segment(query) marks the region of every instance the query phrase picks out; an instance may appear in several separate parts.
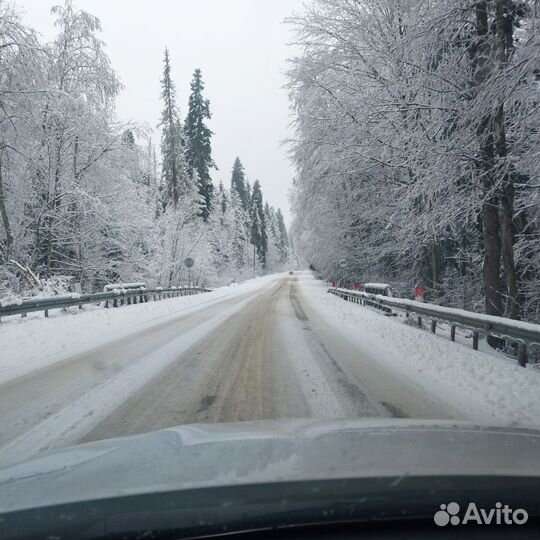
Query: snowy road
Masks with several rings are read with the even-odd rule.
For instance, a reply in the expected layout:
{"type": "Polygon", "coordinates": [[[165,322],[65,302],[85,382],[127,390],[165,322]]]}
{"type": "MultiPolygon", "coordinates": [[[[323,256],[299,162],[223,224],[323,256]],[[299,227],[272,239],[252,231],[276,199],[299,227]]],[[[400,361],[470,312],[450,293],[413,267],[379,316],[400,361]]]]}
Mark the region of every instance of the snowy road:
{"type": "Polygon", "coordinates": [[[241,310],[225,320],[216,330],[184,353],[148,385],[130,398],[111,415],[92,430],[83,440],[92,440],[147,431],[185,423],[204,422],[226,422],[277,418],[373,416],[400,416],[448,418],[448,412],[412,388],[405,389],[386,372],[373,371],[373,366],[364,365],[352,346],[323,331],[314,315],[305,311],[295,278],[281,280],[269,289],[259,293],[241,310]],[[363,370],[370,375],[365,380],[363,370]]]}
{"type": "Polygon", "coordinates": [[[0,464],[12,462],[48,449],[74,443],[148,431],[186,423],[305,417],[392,416],[422,418],[460,418],[459,412],[365,353],[360,354],[356,345],[335,332],[305,298],[301,277],[287,275],[264,281],[257,287],[231,295],[202,301],[198,307],[178,314],[93,349],[48,365],[8,381],[0,386],[0,464]]]}

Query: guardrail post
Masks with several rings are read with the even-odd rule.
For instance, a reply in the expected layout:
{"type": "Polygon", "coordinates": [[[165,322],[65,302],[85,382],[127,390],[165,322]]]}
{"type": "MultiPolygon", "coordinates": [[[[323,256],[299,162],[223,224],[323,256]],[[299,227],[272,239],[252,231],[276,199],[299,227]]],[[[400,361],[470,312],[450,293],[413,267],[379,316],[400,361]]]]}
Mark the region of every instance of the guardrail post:
{"type": "Polygon", "coordinates": [[[431,322],[431,331],[432,333],[436,333],[436,328],[437,322],[434,318],[431,322]]]}
{"type": "Polygon", "coordinates": [[[455,323],[454,325],[453,323],[451,326],[450,338],[451,336],[451,341],[455,341],[456,327],[455,323]]]}
{"type": "Polygon", "coordinates": [[[524,343],[519,342],[521,343],[518,343],[518,362],[521,367],[525,367],[527,363],[528,357],[527,345],[524,343]]]}
{"type": "Polygon", "coordinates": [[[48,318],[49,316],[49,311],[50,310],[46,309],[44,311],[44,316],[48,318]]]}
{"type": "Polygon", "coordinates": [[[474,332],[473,330],[473,348],[474,350],[478,350],[479,342],[479,333],[476,329],[474,332]]]}
{"type": "Polygon", "coordinates": [[[417,323],[419,328],[422,328],[422,317],[419,315],[417,319],[417,323]]]}
{"type": "MultiPolygon", "coordinates": [[[[117,298],[114,298],[113,301],[113,307],[118,307],[118,302],[117,298]]],[[[108,304],[108,302],[106,303],[108,304]]],[[[108,305],[106,306],[108,307],[108,305]]]]}

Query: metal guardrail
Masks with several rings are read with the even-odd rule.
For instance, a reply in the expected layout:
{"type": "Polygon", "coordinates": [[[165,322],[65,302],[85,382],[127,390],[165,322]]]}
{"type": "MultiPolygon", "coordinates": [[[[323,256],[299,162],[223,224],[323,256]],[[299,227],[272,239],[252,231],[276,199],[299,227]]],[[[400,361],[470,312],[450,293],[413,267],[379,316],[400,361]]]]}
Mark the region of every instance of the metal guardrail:
{"type": "Polygon", "coordinates": [[[0,318],[19,314],[24,317],[28,312],[44,311],[46,318],[49,314],[49,310],[77,306],[81,309],[84,304],[99,304],[104,303],[104,307],[117,307],[123,305],[142,303],[169,298],[198,294],[211,291],[211,289],[196,287],[172,287],[174,288],[138,289],[118,289],[111,291],[92,294],[79,294],[75,293],[68,295],[43,298],[34,298],[26,299],[16,303],[0,306],[0,318]]]}
{"type": "Polygon", "coordinates": [[[450,323],[450,340],[455,341],[456,327],[471,329],[473,333],[473,348],[477,351],[479,337],[489,335],[514,341],[518,343],[518,361],[521,366],[525,366],[528,358],[528,346],[540,347],[540,325],[506,318],[477,313],[404,299],[371,294],[365,292],[336,288],[331,288],[327,291],[346,300],[366,305],[379,309],[391,316],[393,309],[405,311],[407,317],[414,313],[417,317],[418,326],[422,328],[422,316],[431,319],[431,331],[435,334],[438,320],[450,323]]]}

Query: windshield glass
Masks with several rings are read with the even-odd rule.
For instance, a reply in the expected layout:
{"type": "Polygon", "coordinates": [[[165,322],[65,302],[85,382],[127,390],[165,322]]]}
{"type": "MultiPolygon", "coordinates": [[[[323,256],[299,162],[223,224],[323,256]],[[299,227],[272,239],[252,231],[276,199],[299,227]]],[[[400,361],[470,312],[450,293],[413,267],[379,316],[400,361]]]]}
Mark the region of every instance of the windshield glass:
{"type": "MultiPolygon", "coordinates": [[[[0,468],[75,445],[200,423],[218,427],[209,438],[220,438],[222,424],[249,421],[234,437],[280,432],[280,421],[330,422],[347,418],[347,429],[379,425],[476,425],[539,428],[540,411],[539,10],[534,0],[180,0],[0,0],[0,468]]],[[[203,436],[188,429],[183,440],[203,436]]]]}

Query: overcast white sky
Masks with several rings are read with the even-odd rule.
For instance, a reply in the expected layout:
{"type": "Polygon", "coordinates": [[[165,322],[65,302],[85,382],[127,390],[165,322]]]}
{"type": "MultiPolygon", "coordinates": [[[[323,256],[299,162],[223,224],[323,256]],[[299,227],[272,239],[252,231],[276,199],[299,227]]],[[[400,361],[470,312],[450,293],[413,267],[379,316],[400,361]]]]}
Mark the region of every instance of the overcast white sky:
{"type": "MultiPolygon", "coordinates": [[[[161,105],[159,98],[163,53],[165,46],[169,47],[172,64],[172,73],[177,89],[181,118],[185,117],[191,77],[194,69],[200,66],[206,86],[205,93],[211,103],[214,158],[220,170],[212,173],[216,184],[221,180],[229,187],[231,167],[236,156],[240,156],[251,182],[258,178],[261,182],[265,198],[274,206],[281,207],[288,222],[290,217],[287,193],[293,176],[293,169],[286,156],[286,149],[279,144],[290,134],[288,126],[290,120],[285,82],[286,59],[294,55],[295,50],[286,44],[292,40],[290,28],[282,22],[293,11],[301,10],[301,0],[75,0],[75,5],[99,17],[103,26],[102,38],[106,43],[109,56],[125,87],[117,102],[119,118],[147,124],[154,128],[159,120],[161,105]]],[[[55,32],[50,7],[63,2],[57,0],[15,0],[24,22],[50,40],[55,32]]]]}

